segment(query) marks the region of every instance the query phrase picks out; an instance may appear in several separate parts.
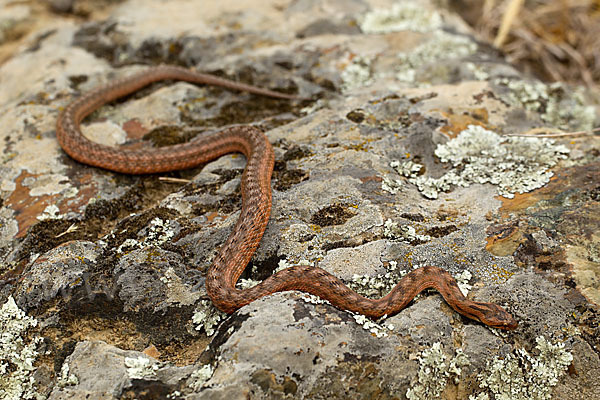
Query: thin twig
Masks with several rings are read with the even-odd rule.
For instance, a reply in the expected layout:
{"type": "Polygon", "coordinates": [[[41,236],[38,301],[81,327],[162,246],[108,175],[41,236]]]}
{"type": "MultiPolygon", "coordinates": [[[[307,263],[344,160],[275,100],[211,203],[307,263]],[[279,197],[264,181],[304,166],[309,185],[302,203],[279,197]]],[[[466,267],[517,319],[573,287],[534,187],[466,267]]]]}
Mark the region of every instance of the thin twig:
{"type": "Polygon", "coordinates": [[[161,181],[169,183],[181,183],[186,184],[191,182],[191,180],[187,179],[180,178],[166,177],[158,177],[159,181],[161,181]]]}
{"type": "Polygon", "coordinates": [[[600,128],[595,128],[595,129],[583,131],[571,132],[552,133],[548,134],[508,134],[505,136],[518,137],[528,137],[549,138],[563,137],[582,136],[589,136],[594,135],[595,132],[600,132],[600,128]]]}
{"type": "Polygon", "coordinates": [[[508,35],[510,28],[520,11],[522,7],[524,0],[511,0],[503,16],[501,24],[497,35],[494,41],[494,46],[498,48],[502,46],[508,35]]]}

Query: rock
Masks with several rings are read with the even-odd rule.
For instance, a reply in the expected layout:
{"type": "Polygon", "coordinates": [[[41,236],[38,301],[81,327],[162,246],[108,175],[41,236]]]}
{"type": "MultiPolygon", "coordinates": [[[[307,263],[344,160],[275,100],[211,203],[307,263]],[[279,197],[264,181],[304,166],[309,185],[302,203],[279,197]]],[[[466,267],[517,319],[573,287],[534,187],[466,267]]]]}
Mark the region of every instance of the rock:
{"type": "Polygon", "coordinates": [[[68,13],[72,11],[75,0],[50,0],[49,5],[52,11],[59,13],[68,13]]]}
{"type": "MultiPolygon", "coordinates": [[[[20,397],[37,394],[51,398],[183,398],[187,399],[286,398],[480,399],[506,397],[506,388],[518,388],[511,398],[600,398],[597,374],[600,367],[597,260],[599,144],[597,136],[549,139],[513,136],[547,130],[590,130],[599,117],[580,89],[530,80],[473,38],[471,31],[457,16],[423,1],[263,1],[206,3],[202,8],[192,1],[126,0],[105,11],[90,3],[89,21],[83,24],[52,13],[11,49],[0,67],[0,135],[4,144],[0,206],[0,336],[19,338],[0,345],[0,368],[10,375],[0,385],[20,397]],[[262,128],[274,147],[273,206],[267,230],[239,285],[247,288],[278,270],[301,263],[322,267],[365,296],[382,297],[410,270],[431,264],[451,272],[471,300],[500,304],[516,317],[520,327],[505,333],[459,315],[433,290],[421,294],[399,313],[376,321],[338,309],[320,299],[297,292],[275,293],[227,315],[213,308],[203,283],[208,269],[239,217],[244,157],[233,153],[187,171],[133,177],[83,165],[66,156],[56,140],[57,113],[84,92],[161,63],[175,64],[307,98],[290,102],[181,82],[160,82],[97,110],[82,123],[82,133],[93,141],[131,149],[178,144],[238,123],[262,128]]],[[[0,2],[0,22],[17,6],[0,2]]],[[[68,13],[70,2],[52,2],[53,9],[68,13]]]]}

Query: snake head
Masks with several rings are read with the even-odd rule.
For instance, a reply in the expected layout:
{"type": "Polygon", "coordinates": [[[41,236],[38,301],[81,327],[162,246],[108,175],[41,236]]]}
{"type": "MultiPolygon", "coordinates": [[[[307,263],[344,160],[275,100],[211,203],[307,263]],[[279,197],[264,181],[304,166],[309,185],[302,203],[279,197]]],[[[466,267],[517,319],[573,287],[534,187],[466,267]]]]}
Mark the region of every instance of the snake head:
{"type": "Polygon", "coordinates": [[[474,309],[478,312],[473,314],[473,318],[476,319],[485,324],[492,327],[504,330],[512,330],[517,328],[518,324],[514,317],[503,308],[493,303],[487,303],[473,302],[476,304],[469,307],[474,309]]]}

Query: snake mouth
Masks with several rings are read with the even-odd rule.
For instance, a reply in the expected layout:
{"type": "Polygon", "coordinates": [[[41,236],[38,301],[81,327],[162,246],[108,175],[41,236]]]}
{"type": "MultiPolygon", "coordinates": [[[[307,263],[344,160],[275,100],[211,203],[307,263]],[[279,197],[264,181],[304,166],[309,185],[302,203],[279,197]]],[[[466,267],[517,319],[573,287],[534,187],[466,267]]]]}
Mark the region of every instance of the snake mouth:
{"type": "Polygon", "coordinates": [[[512,321],[508,322],[505,322],[501,324],[495,325],[492,326],[494,327],[503,330],[513,330],[517,328],[518,326],[518,322],[516,321],[512,321]]]}
{"type": "Polygon", "coordinates": [[[513,330],[517,328],[518,327],[518,323],[509,313],[506,317],[506,318],[500,319],[502,320],[498,319],[495,321],[480,321],[483,323],[494,328],[495,328],[508,331],[509,330],[513,330]]]}

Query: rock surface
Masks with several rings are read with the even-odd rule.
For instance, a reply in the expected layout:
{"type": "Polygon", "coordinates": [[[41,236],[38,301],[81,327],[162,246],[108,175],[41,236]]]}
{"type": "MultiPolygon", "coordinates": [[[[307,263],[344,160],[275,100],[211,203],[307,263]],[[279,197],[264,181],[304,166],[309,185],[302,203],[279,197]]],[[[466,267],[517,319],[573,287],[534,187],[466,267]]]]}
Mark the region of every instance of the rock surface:
{"type": "Polygon", "coordinates": [[[191,0],[131,0],[105,3],[54,1],[46,8],[0,0],[0,131],[3,147],[0,211],[0,371],[0,399],[51,398],[283,399],[287,398],[458,399],[600,399],[600,354],[599,137],[584,135],[549,140],[533,137],[537,132],[584,131],[598,125],[598,107],[588,103],[582,89],[539,83],[509,66],[496,52],[476,41],[458,16],[424,2],[297,0],[201,3],[191,0]],[[87,90],[159,63],[176,64],[312,99],[304,102],[289,102],[180,82],[159,84],[94,112],[83,124],[83,133],[96,142],[134,147],[171,145],[234,124],[252,124],[263,129],[274,147],[273,210],[267,231],[243,278],[247,286],[284,267],[305,262],[329,270],[365,296],[381,297],[408,271],[431,263],[453,273],[472,299],[501,304],[517,318],[520,327],[506,334],[465,318],[453,311],[435,291],[421,294],[402,312],[376,322],[344,311],[299,292],[280,293],[260,299],[227,317],[214,308],[205,294],[204,274],[238,218],[244,157],[232,154],[194,169],[155,176],[128,176],[85,166],[70,159],[58,146],[55,127],[58,111],[87,90]]]}

